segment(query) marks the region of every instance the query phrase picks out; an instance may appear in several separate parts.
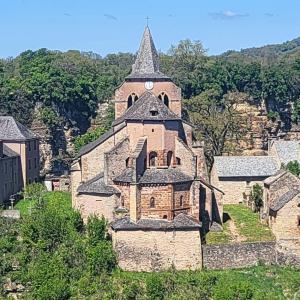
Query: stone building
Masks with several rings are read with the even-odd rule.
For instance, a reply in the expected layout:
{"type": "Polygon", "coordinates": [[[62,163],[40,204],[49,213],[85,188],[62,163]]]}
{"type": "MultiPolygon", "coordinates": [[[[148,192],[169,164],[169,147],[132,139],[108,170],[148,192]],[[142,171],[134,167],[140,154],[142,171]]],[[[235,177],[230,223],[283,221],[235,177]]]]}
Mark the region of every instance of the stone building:
{"type": "Polygon", "coordinates": [[[10,196],[21,190],[24,185],[37,181],[39,177],[39,141],[37,137],[23,125],[16,121],[13,117],[5,116],[0,116],[0,134],[1,146],[0,157],[2,169],[0,171],[0,203],[7,202],[10,196]]]}
{"type": "Polygon", "coordinates": [[[244,203],[248,204],[250,193],[253,185],[257,183],[263,186],[263,181],[267,178],[276,174],[283,165],[287,165],[291,161],[299,161],[300,155],[300,146],[299,141],[271,140],[268,146],[268,156],[219,156],[214,158],[214,164],[211,173],[211,183],[225,193],[222,201],[226,204],[231,204],[244,203]]]}
{"type": "Polygon", "coordinates": [[[1,205],[8,201],[11,195],[16,194],[22,187],[21,177],[20,175],[21,173],[20,156],[5,145],[4,146],[3,141],[0,141],[0,205],[1,205]]]}
{"type": "Polygon", "coordinates": [[[279,170],[279,166],[275,158],[266,156],[220,156],[214,158],[214,164],[211,173],[211,183],[224,192],[223,203],[226,204],[234,204],[243,203],[248,204],[250,193],[253,185],[257,183],[263,185],[263,181],[270,176],[274,175],[279,170]]]}
{"type": "Polygon", "coordinates": [[[262,218],[270,227],[277,240],[281,245],[285,245],[291,252],[295,247],[300,255],[300,179],[289,172],[281,171],[275,175],[270,177],[264,181],[264,204],[262,218]]]}
{"type": "Polygon", "coordinates": [[[214,187],[207,183],[207,174],[203,146],[194,139],[192,126],[181,119],[181,90],[159,68],[159,58],[148,27],[146,27],[132,71],[115,93],[115,120],[110,130],[98,139],[82,148],[71,167],[71,182],[73,206],[80,210],[84,219],[93,214],[104,215],[110,222],[114,246],[119,256],[119,263],[122,268],[128,270],[144,270],[163,269],[173,266],[179,269],[194,268],[201,268],[200,228],[202,222],[209,227],[216,216],[220,216],[221,192],[215,192],[214,187]]]}

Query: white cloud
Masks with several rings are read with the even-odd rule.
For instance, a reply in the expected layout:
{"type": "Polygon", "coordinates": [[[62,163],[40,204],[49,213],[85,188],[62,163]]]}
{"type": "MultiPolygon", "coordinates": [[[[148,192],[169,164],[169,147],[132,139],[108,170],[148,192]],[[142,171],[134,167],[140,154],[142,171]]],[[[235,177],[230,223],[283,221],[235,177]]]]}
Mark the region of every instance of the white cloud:
{"type": "Polygon", "coordinates": [[[240,13],[234,12],[230,10],[226,10],[224,11],[216,12],[208,14],[211,15],[214,19],[218,19],[229,20],[243,17],[247,17],[250,15],[247,13],[240,13]]]}

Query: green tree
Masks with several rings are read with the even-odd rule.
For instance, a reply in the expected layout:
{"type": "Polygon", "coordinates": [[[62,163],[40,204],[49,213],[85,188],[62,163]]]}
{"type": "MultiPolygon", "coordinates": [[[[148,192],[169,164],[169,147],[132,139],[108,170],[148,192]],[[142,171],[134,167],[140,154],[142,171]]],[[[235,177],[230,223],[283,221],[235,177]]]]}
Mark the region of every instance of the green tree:
{"type": "Polygon", "coordinates": [[[285,167],[284,165],[284,169],[288,171],[297,176],[299,176],[300,174],[300,165],[299,161],[295,160],[296,161],[290,161],[285,167]]]}
{"type": "Polygon", "coordinates": [[[263,205],[263,190],[262,186],[258,184],[254,184],[251,191],[250,198],[253,203],[254,203],[255,207],[255,211],[259,211],[260,209],[263,205]]]}
{"type": "Polygon", "coordinates": [[[211,166],[212,164],[212,160],[214,156],[221,155],[225,148],[226,139],[238,139],[244,136],[247,132],[248,128],[245,120],[237,110],[238,103],[244,102],[248,95],[237,93],[230,93],[221,98],[220,91],[212,89],[207,91],[206,91],[197,96],[185,101],[184,104],[187,110],[189,119],[193,123],[200,138],[206,141],[206,154],[211,166]]]}

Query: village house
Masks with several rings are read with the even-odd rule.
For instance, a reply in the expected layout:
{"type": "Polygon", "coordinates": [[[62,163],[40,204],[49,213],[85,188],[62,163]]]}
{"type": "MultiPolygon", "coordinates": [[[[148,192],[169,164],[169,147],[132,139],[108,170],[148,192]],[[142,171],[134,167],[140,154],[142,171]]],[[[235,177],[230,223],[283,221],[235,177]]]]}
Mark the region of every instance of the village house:
{"type": "Polygon", "coordinates": [[[119,264],[122,269],[146,271],[164,269],[174,266],[178,269],[194,269],[201,268],[201,248],[200,231],[202,223],[207,229],[215,222],[221,222],[222,210],[222,193],[207,182],[208,177],[204,155],[203,145],[195,140],[192,126],[181,119],[181,91],[170,78],[161,72],[159,66],[159,58],[149,28],[146,27],[132,71],[115,93],[115,120],[110,130],[98,139],[82,148],[76,158],[71,169],[71,185],[73,206],[79,209],[85,221],[92,214],[102,215],[109,221],[114,246],[118,254],[119,264]]]}
{"type": "Polygon", "coordinates": [[[298,248],[300,254],[300,180],[298,177],[286,171],[281,171],[275,175],[270,177],[264,181],[264,204],[262,218],[270,227],[278,242],[282,244],[289,245],[288,249],[298,248]]]}
{"type": "Polygon", "coordinates": [[[214,162],[211,173],[211,184],[223,191],[225,194],[223,198],[224,204],[233,204],[244,203],[248,205],[249,198],[253,185],[259,183],[262,187],[265,179],[276,174],[283,166],[288,164],[288,162],[297,160],[298,161],[300,157],[300,146],[299,141],[271,140],[269,144],[268,155],[266,156],[218,156],[214,157],[214,162]]]}
{"type": "Polygon", "coordinates": [[[24,126],[18,122],[13,117],[5,116],[0,116],[0,138],[1,142],[0,153],[0,205],[8,201],[10,196],[18,192],[27,184],[38,181],[39,175],[39,140],[33,133],[24,126]]]}

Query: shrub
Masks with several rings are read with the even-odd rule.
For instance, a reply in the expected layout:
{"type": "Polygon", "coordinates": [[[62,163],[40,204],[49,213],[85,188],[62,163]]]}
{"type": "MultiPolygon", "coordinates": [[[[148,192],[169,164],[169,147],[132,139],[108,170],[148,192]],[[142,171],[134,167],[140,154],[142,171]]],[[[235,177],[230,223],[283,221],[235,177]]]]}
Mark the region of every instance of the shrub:
{"type": "Polygon", "coordinates": [[[113,250],[112,245],[110,242],[106,241],[101,241],[96,244],[97,245],[89,246],[87,249],[87,260],[89,271],[94,275],[99,275],[104,272],[110,272],[115,268],[116,264],[116,256],[113,250]]]}
{"type": "Polygon", "coordinates": [[[297,176],[299,176],[300,174],[300,165],[298,161],[296,160],[294,161],[290,161],[285,167],[284,165],[284,169],[288,171],[297,176]]]}
{"type": "Polygon", "coordinates": [[[99,219],[97,216],[93,215],[89,216],[86,227],[87,231],[88,241],[90,245],[94,246],[99,242],[106,240],[107,236],[107,223],[104,217],[103,216],[99,219]]]}
{"type": "Polygon", "coordinates": [[[263,188],[258,184],[254,184],[252,188],[252,190],[250,196],[251,202],[252,200],[255,205],[255,210],[258,211],[263,205],[263,188]]]}

